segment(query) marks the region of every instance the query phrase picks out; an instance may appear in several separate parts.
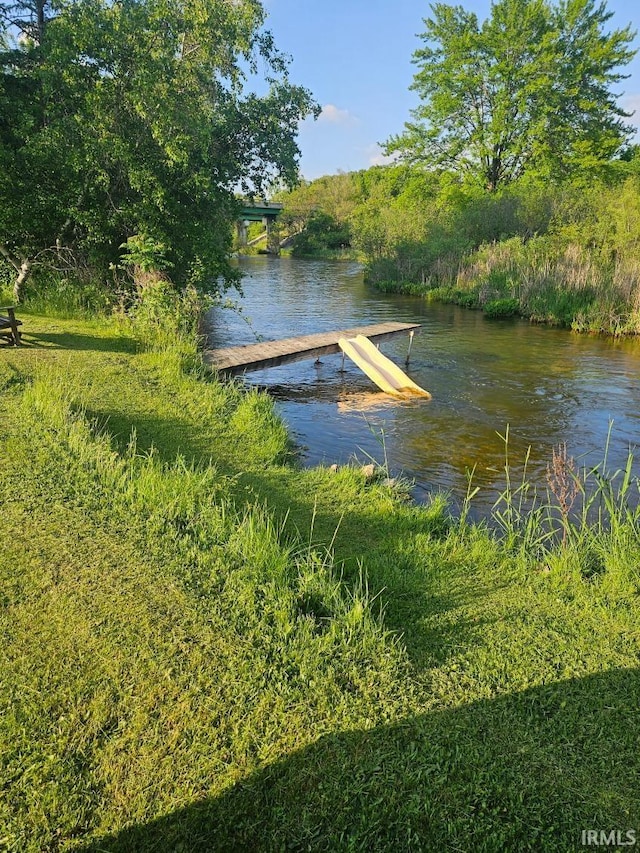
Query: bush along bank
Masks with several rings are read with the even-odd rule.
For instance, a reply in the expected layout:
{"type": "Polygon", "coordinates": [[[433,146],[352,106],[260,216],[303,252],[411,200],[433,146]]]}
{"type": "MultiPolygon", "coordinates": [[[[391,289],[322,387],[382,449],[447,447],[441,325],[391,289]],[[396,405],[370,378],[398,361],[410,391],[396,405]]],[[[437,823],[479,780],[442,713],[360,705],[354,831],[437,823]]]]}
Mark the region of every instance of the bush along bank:
{"type": "Polygon", "coordinates": [[[631,176],[608,185],[550,187],[536,199],[525,198],[526,187],[515,187],[498,198],[466,199],[465,205],[444,228],[436,222],[425,223],[421,241],[391,241],[384,257],[368,259],[367,278],[373,285],[388,292],[423,294],[431,298],[480,309],[491,317],[522,316],[533,321],[568,327],[577,331],[602,332],[615,335],[636,334],[640,331],[640,288],[638,195],[639,177],[631,176]],[[482,211],[488,224],[480,226],[482,211]],[[493,226],[495,234],[486,239],[493,226]]]}
{"type": "Polygon", "coordinates": [[[378,280],[374,286],[383,291],[416,295],[469,308],[482,310],[489,319],[519,316],[536,322],[565,327],[581,332],[600,332],[613,335],[640,334],[640,271],[628,261],[605,268],[595,263],[589,253],[575,245],[560,248],[547,238],[535,238],[526,242],[516,238],[502,243],[482,246],[462,260],[455,274],[443,277],[446,283],[436,283],[431,279],[419,284],[378,280]]]}

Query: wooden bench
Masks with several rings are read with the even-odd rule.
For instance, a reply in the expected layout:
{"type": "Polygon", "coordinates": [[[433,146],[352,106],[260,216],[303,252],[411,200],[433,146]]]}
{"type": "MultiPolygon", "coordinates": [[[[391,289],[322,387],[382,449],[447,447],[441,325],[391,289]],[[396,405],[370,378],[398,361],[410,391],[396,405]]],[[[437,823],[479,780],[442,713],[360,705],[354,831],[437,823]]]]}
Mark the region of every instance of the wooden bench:
{"type": "Polygon", "coordinates": [[[15,318],[15,309],[12,305],[6,307],[0,307],[0,337],[6,337],[9,342],[16,346],[20,344],[21,335],[18,327],[23,323],[15,318]]]}

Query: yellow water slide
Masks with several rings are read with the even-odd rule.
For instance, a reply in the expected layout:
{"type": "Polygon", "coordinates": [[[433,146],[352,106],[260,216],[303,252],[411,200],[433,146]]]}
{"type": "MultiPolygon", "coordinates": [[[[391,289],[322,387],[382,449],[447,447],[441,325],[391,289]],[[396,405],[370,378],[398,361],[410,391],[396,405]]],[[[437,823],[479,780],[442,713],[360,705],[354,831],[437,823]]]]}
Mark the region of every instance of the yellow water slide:
{"type": "Polygon", "coordinates": [[[420,396],[426,398],[431,398],[431,394],[416,384],[396,365],[379,351],[375,345],[366,337],[361,334],[354,338],[340,338],[338,343],[343,352],[377,385],[385,392],[398,396],[420,396]]]}

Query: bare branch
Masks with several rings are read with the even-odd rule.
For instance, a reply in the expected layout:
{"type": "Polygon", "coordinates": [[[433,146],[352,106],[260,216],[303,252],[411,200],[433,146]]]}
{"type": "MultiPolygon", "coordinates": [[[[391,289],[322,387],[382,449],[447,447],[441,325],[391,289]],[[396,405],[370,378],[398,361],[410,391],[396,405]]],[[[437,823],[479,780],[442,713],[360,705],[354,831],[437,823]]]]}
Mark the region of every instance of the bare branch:
{"type": "Polygon", "coordinates": [[[5,259],[14,269],[15,271],[19,273],[21,269],[21,263],[19,259],[9,250],[7,246],[0,242],[0,253],[5,259]]]}

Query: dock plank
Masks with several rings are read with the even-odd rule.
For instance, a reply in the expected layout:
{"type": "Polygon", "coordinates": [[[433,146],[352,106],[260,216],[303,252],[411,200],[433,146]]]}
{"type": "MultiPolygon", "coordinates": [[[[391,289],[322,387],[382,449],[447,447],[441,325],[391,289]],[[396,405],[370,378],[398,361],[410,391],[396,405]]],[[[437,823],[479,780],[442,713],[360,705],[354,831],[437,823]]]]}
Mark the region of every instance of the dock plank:
{"type": "Polygon", "coordinates": [[[340,352],[338,340],[343,337],[352,338],[363,334],[375,343],[411,332],[418,333],[421,328],[420,324],[389,322],[377,324],[329,332],[324,332],[240,346],[208,350],[204,352],[205,363],[212,368],[233,375],[243,372],[277,366],[288,363],[340,352]]]}

